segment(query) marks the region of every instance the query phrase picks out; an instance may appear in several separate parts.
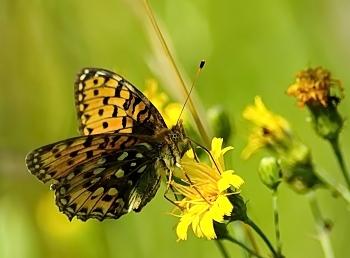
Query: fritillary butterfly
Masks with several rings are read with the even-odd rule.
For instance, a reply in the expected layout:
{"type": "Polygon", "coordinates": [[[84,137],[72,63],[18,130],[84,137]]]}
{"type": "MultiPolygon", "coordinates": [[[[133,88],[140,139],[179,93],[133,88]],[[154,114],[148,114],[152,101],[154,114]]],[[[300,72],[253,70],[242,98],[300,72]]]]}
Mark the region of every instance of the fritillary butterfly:
{"type": "Polygon", "coordinates": [[[81,136],[53,143],[34,150],[26,156],[26,164],[29,171],[44,183],[51,181],[51,189],[55,194],[55,201],[60,211],[67,215],[70,220],[75,216],[84,221],[92,217],[101,221],[108,218],[115,219],[133,210],[139,212],[155,195],[160,185],[161,175],[165,172],[168,176],[179,161],[187,140],[183,126],[181,122],[169,129],[155,106],[135,87],[122,77],[108,70],[92,68],[84,68],[78,74],[75,83],[75,100],[81,136]]]}

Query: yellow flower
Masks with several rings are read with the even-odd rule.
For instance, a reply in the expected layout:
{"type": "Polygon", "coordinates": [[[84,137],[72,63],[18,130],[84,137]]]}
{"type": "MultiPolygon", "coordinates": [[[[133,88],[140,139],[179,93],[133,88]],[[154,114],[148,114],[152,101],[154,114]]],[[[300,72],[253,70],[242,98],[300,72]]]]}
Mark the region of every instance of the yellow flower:
{"type": "Polygon", "coordinates": [[[180,163],[182,170],[174,172],[174,176],[181,179],[181,183],[170,182],[176,193],[184,196],[183,200],[175,201],[176,207],[172,215],[180,217],[176,230],[179,240],[186,240],[189,226],[192,225],[192,229],[196,236],[211,239],[217,238],[214,230],[213,223],[215,221],[222,223],[224,222],[224,216],[230,216],[234,207],[228,199],[228,195],[233,194],[238,194],[240,186],[244,183],[243,179],[238,176],[233,174],[233,170],[224,170],[225,167],[222,155],[233,147],[221,149],[222,139],[213,138],[211,154],[213,159],[210,167],[207,163],[197,162],[188,155],[184,156],[180,163]],[[176,215],[175,213],[180,211],[180,214],[176,215]]]}
{"type": "MultiPolygon", "coordinates": [[[[169,99],[165,92],[157,93],[158,87],[157,81],[153,80],[148,80],[146,83],[146,90],[142,93],[148,98],[161,114],[166,123],[169,127],[176,124],[179,118],[182,107],[179,103],[173,103],[167,104],[169,103],[169,99]]],[[[186,121],[186,118],[184,114],[182,114],[182,119],[186,121]]]]}
{"type": "Polygon", "coordinates": [[[145,96],[149,99],[158,110],[162,110],[163,108],[169,100],[167,95],[164,93],[159,93],[157,92],[158,88],[158,84],[156,80],[152,79],[148,79],[146,83],[146,88],[143,92],[145,96]]]}
{"type": "Polygon", "coordinates": [[[282,117],[274,114],[268,110],[266,108],[260,97],[256,95],[255,100],[255,106],[249,106],[244,110],[243,115],[244,118],[251,121],[257,126],[253,132],[250,136],[248,146],[244,150],[242,154],[243,158],[247,158],[258,149],[262,147],[266,147],[271,148],[276,151],[280,151],[280,148],[284,149],[289,142],[289,140],[292,134],[290,127],[287,121],[282,117]]]}
{"type": "Polygon", "coordinates": [[[319,103],[326,107],[329,100],[330,92],[330,88],[334,86],[338,87],[342,98],[344,89],[342,86],[340,81],[331,77],[331,72],[328,70],[321,67],[317,67],[314,69],[309,67],[308,69],[305,69],[297,73],[295,83],[288,88],[286,93],[290,96],[297,98],[299,107],[302,108],[307,104],[313,105],[319,103]]]}
{"type": "Polygon", "coordinates": [[[61,238],[63,239],[69,237],[75,237],[82,234],[84,230],[82,226],[84,222],[79,221],[75,218],[71,221],[68,220],[67,216],[59,212],[57,207],[53,204],[52,191],[41,198],[37,208],[37,220],[39,227],[51,237],[57,238],[61,238]]]}
{"type": "Polygon", "coordinates": [[[255,106],[251,106],[247,107],[243,114],[243,117],[253,122],[256,126],[253,132],[249,137],[248,146],[243,150],[242,154],[243,158],[247,158],[258,149],[263,147],[272,152],[278,159],[278,165],[280,165],[283,178],[295,190],[299,192],[306,192],[316,185],[321,184],[314,172],[311,156],[311,152],[309,148],[299,140],[297,136],[293,134],[287,121],[281,117],[274,114],[268,110],[267,110],[260,97],[255,97],[255,106]]]}

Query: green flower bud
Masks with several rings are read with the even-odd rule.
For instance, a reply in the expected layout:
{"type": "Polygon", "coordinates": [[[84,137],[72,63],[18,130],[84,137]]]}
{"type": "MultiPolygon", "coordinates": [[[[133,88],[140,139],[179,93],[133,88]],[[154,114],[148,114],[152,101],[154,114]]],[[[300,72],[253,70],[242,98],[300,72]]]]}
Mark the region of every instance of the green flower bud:
{"type": "Polygon", "coordinates": [[[289,164],[281,161],[281,165],[283,177],[287,183],[292,189],[298,193],[303,194],[316,187],[324,184],[317,176],[314,171],[314,167],[311,163],[305,164],[297,163],[292,166],[288,165],[289,164]]]}
{"type": "Polygon", "coordinates": [[[228,238],[229,237],[229,233],[227,227],[226,228],[226,224],[222,223],[219,223],[215,221],[213,221],[214,230],[218,240],[223,240],[228,238]]]}
{"type": "Polygon", "coordinates": [[[246,204],[240,194],[232,194],[227,196],[229,200],[234,207],[234,208],[229,219],[229,222],[237,221],[238,220],[244,222],[245,222],[249,219],[247,215],[247,209],[246,204]]]}
{"type": "Polygon", "coordinates": [[[276,191],[278,186],[281,181],[281,169],[276,158],[272,157],[264,157],[260,162],[258,170],[261,181],[269,188],[274,191],[276,191]]]}
{"type": "Polygon", "coordinates": [[[343,127],[343,119],[339,113],[337,109],[337,103],[330,99],[329,100],[326,107],[319,103],[311,105],[307,105],[310,111],[313,125],[315,132],[321,137],[328,140],[336,140],[343,127]]]}

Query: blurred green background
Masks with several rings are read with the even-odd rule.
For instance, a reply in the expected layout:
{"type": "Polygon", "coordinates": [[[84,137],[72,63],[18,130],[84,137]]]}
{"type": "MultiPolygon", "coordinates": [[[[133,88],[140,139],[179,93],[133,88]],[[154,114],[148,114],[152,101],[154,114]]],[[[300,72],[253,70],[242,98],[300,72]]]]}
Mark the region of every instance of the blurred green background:
{"type": "MultiPolygon", "coordinates": [[[[187,241],[176,242],[177,237],[174,229],[177,219],[166,214],[173,208],[162,196],[164,185],[156,197],[140,214],[132,213],[117,220],[80,222],[75,220],[71,223],[54,205],[53,192],[27,172],[24,162],[25,153],[42,145],[78,135],[73,93],[73,81],[78,70],[86,66],[99,67],[117,71],[143,90],[146,79],[156,78],[163,89],[175,100],[180,96],[175,77],[151,28],[141,1],[99,0],[54,1],[50,0],[2,0],[0,4],[0,251],[0,257],[220,257],[214,242],[196,238],[191,232],[187,241]]],[[[226,156],[233,169],[246,181],[241,193],[248,202],[249,215],[274,243],[273,213],[269,190],[259,182],[256,168],[262,154],[255,155],[247,161],[242,161],[240,154],[246,144],[249,127],[240,114],[248,104],[252,104],[255,95],[260,95],[268,107],[288,119],[302,140],[312,148],[314,160],[339,181],[343,182],[338,166],[327,143],[316,137],[307,120],[308,112],[297,108],[295,100],[285,96],[285,89],[293,83],[295,74],[310,62],[315,66],[322,66],[331,70],[334,77],[341,80],[345,88],[349,88],[350,4],[347,0],[330,1],[322,0],[296,1],[258,0],[253,2],[225,0],[220,1],[178,0],[148,1],[182,73],[190,83],[202,58],[206,59],[206,65],[197,83],[195,90],[205,110],[219,102],[227,109],[236,126],[236,135],[230,143],[236,147],[226,156]]],[[[283,252],[288,257],[324,257],[320,245],[314,238],[316,230],[309,206],[304,196],[297,195],[283,184],[280,188],[280,216],[283,252]]],[[[323,214],[335,223],[330,237],[337,257],[346,257],[349,253],[350,214],[343,200],[332,197],[327,190],[317,191],[323,214]]],[[[347,120],[341,139],[341,143],[348,165],[350,161],[350,134],[347,120]]],[[[344,117],[350,117],[349,96],[338,107],[344,117]]],[[[240,249],[227,242],[230,254],[234,257],[243,257],[240,249]]],[[[263,255],[269,253],[263,243],[256,237],[263,255]]]]}

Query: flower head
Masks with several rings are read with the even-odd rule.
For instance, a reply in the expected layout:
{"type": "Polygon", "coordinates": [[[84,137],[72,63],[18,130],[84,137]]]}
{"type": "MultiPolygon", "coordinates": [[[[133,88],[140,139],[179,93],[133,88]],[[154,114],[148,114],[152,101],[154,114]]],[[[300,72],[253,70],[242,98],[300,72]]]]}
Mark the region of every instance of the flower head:
{"type": "Polygon", "coordinates": [[[295,84],[291,85],[287,90],[287,95],[297,98],[299,107],[302,108],[306,105],[314,105],[320,103],[325,107],[327,106],[329,101],[331,101],[330,94],[331,96],[330,90],[332,87],[337,86],[339,90],[342,98],[344,89],[342,86],[340,81],[331,77],[331,72],[328,70],[321,67],[317,67],[314,69],[310,67],[297,73],[296,78],[295,84]]]}
{"type": "Polygon", "coordinates": [[[243,115],[244,118],[253,122],[256,126],[254,130],[250,136],[248,145],[243,152],[242,157],[247,158],[258,149],[262,147],[266,147],[273,150],[277,152],[283,151],[289,143],[292,136],[292,133],[289,125],[287,121],[282,117],[274,114],[266,108],[260,97],[256,95],[255,100],[255,106],[249,106],[244,110],[243,115]]]}
{"type": "MultiPolygon", "coordinates": [[[[312,162],[310,149],[298,139],[298,138],[291,130],[287,121],[281,117],[274,114],[268,110],[262,102],[260,97],[255,97],[255,106],[251,106],[247,107],[243,114],[243,117],[253,122],[256,126],[253,132],[250,136],[248,145],[242,153],[243,158],[248,158],[253,152],[260,148],[265,148],[272,152],[272,154],[276,156],[280,165],[283,178],[296,192],[306,192],[313,187],[322,184],[315,173],[312,162]]],[[[279,172],[275,170],[274,172],[279,172]]]]}
{"type": "Polygon", "coordinates": [[[176,207],[173,213],[176,216],[181,217],[176,230],[179,240],[187,240],[187,230],[191,224],[193,231],[197,237],[205,237],[208,239],[213,239],[217,237],[213,225],[214,221],[224,223],[224,216],[230,216],[234,207],[227,196],[239,193],[238,188],[244,183],[243,179],[238,176],[233,174],[233,170],[225,170],[223,158],[223,154],[233,147],[221,149],[222,139],[214,138],[212,142],[211,156],[213,158],[211,166],[205,163],[195,161],[191,155],[187,155],[181,160],[180,164],[182,169],[178,171],[174,172],[174,176],[180,179],[181,183],[171,182],[172,187],[175,188],[175,192],[184,196],[183,200],[175,201],[176,207]]]}
{"type": "Polygon", "coordinates": [[[296,83],[290,86],[287,91],[287,94],[298,99],[298,105],[302,108],[306,105],[310,111],[312,120],[312,123],[316,133],[321,137],[328,140],[336,140],[343,127],[344,120],[339,113],[337,107],[340,101],[344,96],[343,92],[344,90],[339,80],[331,77],[331,72],[328,70],[321,67],[317,67],[314,69],[310,68],[303,70],[296,75],[296,83]],[[340,98],[330,91],[335,85],[339,88],[340,98]]]}

